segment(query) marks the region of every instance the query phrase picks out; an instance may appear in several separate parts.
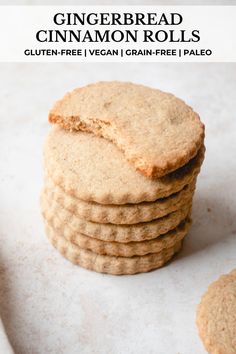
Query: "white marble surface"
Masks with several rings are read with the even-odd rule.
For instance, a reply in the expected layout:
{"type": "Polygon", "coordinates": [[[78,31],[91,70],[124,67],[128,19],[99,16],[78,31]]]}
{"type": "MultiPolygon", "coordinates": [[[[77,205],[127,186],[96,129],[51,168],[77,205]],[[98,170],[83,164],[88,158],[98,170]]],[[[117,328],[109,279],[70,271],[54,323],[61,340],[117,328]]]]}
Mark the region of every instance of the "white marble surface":
{"type": "Polygon", "coordinates": [[[1,101],[0,110],[0,255],[0,312],[11,342],[17,354],[121,354],[152,354],[176,354],[205,353],[198,336],[195,324],[195,310],[202,294],[210,283],[221,274],[236,267],[236,199],[236,159],[236,118],[235,113],[236,91],[236,64],[51,64],[0,64],[1,83],[0,88],[1,101]],[[83,84],[93,81],[110,79],[129,80],[155,86],[174,93],[187,101],[199,112],[206,125],[206,140],[207,152],[204,166],[199,180],[193,208],[194,223],[183,250],[173,263],[159,270],[141,275],[119,277],[97,274],[72,265],[61,257],[48,243],[44,234],[39,207],[39,195],[42,184],[42,145],[48,130],[47,113],[52,103],[66,91],[83,84]]]}

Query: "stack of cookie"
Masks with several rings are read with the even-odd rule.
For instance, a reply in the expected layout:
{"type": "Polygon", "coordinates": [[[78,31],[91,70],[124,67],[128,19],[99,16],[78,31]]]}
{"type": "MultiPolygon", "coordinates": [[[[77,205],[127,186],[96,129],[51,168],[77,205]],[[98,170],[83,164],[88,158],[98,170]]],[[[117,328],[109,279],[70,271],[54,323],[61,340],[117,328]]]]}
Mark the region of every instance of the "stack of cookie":
{"type": "Polygon", "coordinates": [[[190,218],[192,202],[197,176],[204,158],[204,128],[197,114],[182,101],[172,95],[140,85],[118,82],[102,82],[72,91],[56,103],[49,115],[49,121],[55,124],[48,136],[44,150],[45,184],[41,197],[41,204],[47,235],[52,244],[69,260],[86,268],[101,272],[113,274],[131,274],[148,271],[160,267],[170,260],[180,249],[190,226],[190,218]]]}

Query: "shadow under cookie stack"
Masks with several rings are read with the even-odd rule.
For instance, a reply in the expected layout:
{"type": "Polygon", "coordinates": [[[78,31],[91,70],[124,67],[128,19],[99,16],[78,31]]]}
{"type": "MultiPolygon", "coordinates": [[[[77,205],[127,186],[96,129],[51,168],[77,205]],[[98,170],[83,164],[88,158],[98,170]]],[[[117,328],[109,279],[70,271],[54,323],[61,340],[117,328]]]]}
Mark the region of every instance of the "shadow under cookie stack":
{"type": "Polygon", "coordinates": [[[180,250],[191,223],[191,209],[196,182],[204,157],[204,127],[196,113],[181,100],[170,94],[140,85],[121,82],[99,82],[73,91],[57,102],[49,114],[49,121],[54,124],[46,141],[44,153],[45,184],[41,196],[41,207],[48,239],[63,256],[72,262],[85,268],[104,273],[117,274],[132,274],[149,271],[163,266],[180,250]]]}

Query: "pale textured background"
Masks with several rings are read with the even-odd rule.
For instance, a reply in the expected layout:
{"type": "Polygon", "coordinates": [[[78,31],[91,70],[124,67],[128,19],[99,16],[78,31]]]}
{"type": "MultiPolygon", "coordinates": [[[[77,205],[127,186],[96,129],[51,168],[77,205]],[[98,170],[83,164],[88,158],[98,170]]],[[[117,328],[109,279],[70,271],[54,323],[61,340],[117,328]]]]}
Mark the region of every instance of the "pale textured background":
{"type": "MultiPolygon", "coordinates": [[[[235,248],[236,226],[235,216],[236,204],[236,165],[235,161],[236,141],[235,103],[236,99],[236,64],[89,64],[85,65],[75,64],[0,64],[1,83],[0,88],[1,105],[0,110],[0,242],[0,312],[16,354],[134,354],[177,354],[204,353],[195,325],[195,310],[201,296],[210,282],[236,266],[235,248]],[[183,250],[173,263],[158,271],[130,277],[116,277],[96,274],[76,267],[63,259],[48,243],[44,234],[38,203],[42,180],[42,145],[48,130],[47,112],[53,101],[72,88],[92,81],[109,79],[129,80],[157,87],[174,93],[189,102],[201,115],[206,124],[207,150],[206,160],[199,181],[193,209],[194,223],[183,250]]],[[[104,1],[92,0],[80,1],[48,0],[0,0],[0,5],[51,5],[56,4],[119,5],[123,4],[162,5],[236,5],[236,0],[157,1],[153,0],[104,1]]]]}
{"type": "Polygon", "coordinates": [[[236,64],[120,64],[0,64],[0,95],[1,99],[0,112],[0,241],[0,312],[16,354],[92,354],[134,354],[176,354],[205,353],[195,327],[195,309],[205,288],[222,273],[227,272],[236,267],[236,220],[235,216],[236,204],[236,164],[235,160],[236,144],[236,118],[235,113],[236,91],[236,64]],[[97,274],[72,265],[61,257],[48,243],[44,233],[39,207],[39,195],[42,184],[42,145],[48,130],[47,113],[53,102],[66,91],[92,81],[113,79],[128,80],[153,86],[172,92],[187,101],[201,116],[206,125],[206,158],[198,184],[193,211],[194,223],[183,250],[175,261],[162,269],[142,275],[117,277],[97,274]]]}
{"type": "Polygon", "coordinates": [[[236,5],[236,0],[145,0],[87,0],[72,0],[68,1],[62,0],[0,0],[0,5],[236,5]]]}

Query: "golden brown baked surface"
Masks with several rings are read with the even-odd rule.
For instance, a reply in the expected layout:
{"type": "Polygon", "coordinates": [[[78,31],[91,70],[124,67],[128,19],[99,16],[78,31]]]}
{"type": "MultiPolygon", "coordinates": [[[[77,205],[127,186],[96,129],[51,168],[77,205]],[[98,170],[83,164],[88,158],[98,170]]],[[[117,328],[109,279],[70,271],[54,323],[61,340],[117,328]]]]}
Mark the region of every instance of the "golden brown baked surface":
{"type": "Polygon", "coordinates": [[[148,254],[143,256],[123,257],[119,257],[103,255],[100,255],[85,249],[83,249],[76,245],[68,241],[63,237],[54,231],[54,229],[46,226],[46,232],[49,240],[56,249],[66,258],[73,263],[85,268],[99,272],[117,275],[134,274],[143,272],[147,272],[151,270],[156,269],[162,266],[166,263],[181,249],[182,241],[177,242],[174,246],[164,249],[157,253],[148,254]]]}
{"type": "Polygon", "coordinates": [[[181,190],[186,185],[192,182],[199,172],[204,156],[204,146],[201,147],[196,157],[191,160],[183,167],[163,177],[155,179],[148,178],[137,172],[133,166],[127,162],[120,150],[113,144],[107,140],[85,132],[73,132],[67,131],[59,127],[53,127],[49,134],[45,145],[44,154],[44,159],[46,172],[50,176],[54,183],[62,187],[65,192],[80,199],[87,201],[91,201],[103,204],[118,204],[137,203],[145,201],[155,201],[156,199],[166,197],[181,190]]]}
{"type": "Polygon", "coordinates": [[[150,221],[154,219],[162,217],[180,208],[192,200],[194,191],[195,190],[196,180],[187,185],[180,191],[166,198],[161,198],[151,202],[144,202],[136,204],[125,204],[121,205],[109,204],[99,204],[95,202],[88,202],[70,195],[63,190],[60,186],[55,184],[49,177],[46,177],[44,190],[49,197],[51,201],[55,201],[62,206],[61,207],[86,220],[100,223],[123,224],[132,224],[150,221]]]}
{"type": "Polygon", "coordinates": [[[87,236],[79,232],[72,234],[66,225],[61,229],[54,227],[54,223],[51,221],[47,221],[46,216],[44,220],[46,225],[47,226],[53,228],[54,232],[64,237],[68,241],[73,243],[83,249],[86,249],[98,254],[105,255],[127,257],[140,256],[151,253],[156,253],[162,251],[163,249],[173,247],[177,243],[182,240],[183,240],[187,233],[191,224],[190,218],[188,217],[184,220],[174,229],[158,237],[151,240],[147,240],[136,242],[130,242],[126,243],[105,241],[87,236]]]}
{"type": "Polygon", "coordinates": [[[201,122],[198,115],[187,105],[183,101],[168,93],[141,85],[125,82],[113,81],[109,82],[100,82],[76,89],[66,95],[54,105],[49,114],[49,121],[58,124],[65,129],[72,130],[83,130],[105,138],[113,142],[123,153],[127,160],[146,176],[153,177],[161,177],[177,169],[185,164],[196,155],[204,139],[204,126],[201,122]]]}
{"type": "Polygon", "coordinates": [[[197,310],[197,323],[199,331],[199,334],[204,344],[207,351],[211,354],[236,354],[236,268],[228,274],[221,276],[218,280],[211,284],[206,292],[203,296],[197,310]]]}
{"type": "Polygon", "coordinates": [[[41,207],[44,218],[53,223],[54,227],[60,230],[62,235],[65,227],[71,238],[78,232],[82,233],[88,236],[106,241],[126,242],[135,241],[141,241],[155,238],[160,235],[164,234],[178,226],[178,224],[188,216],[191,210],[191,203],[185,205],[180,209],[165,216],[148,222],[129,225],[101,224],[85,220],[64,209],[56,202],[52,202],[45,193],[42,193],[41,200],[41,207]]]}

